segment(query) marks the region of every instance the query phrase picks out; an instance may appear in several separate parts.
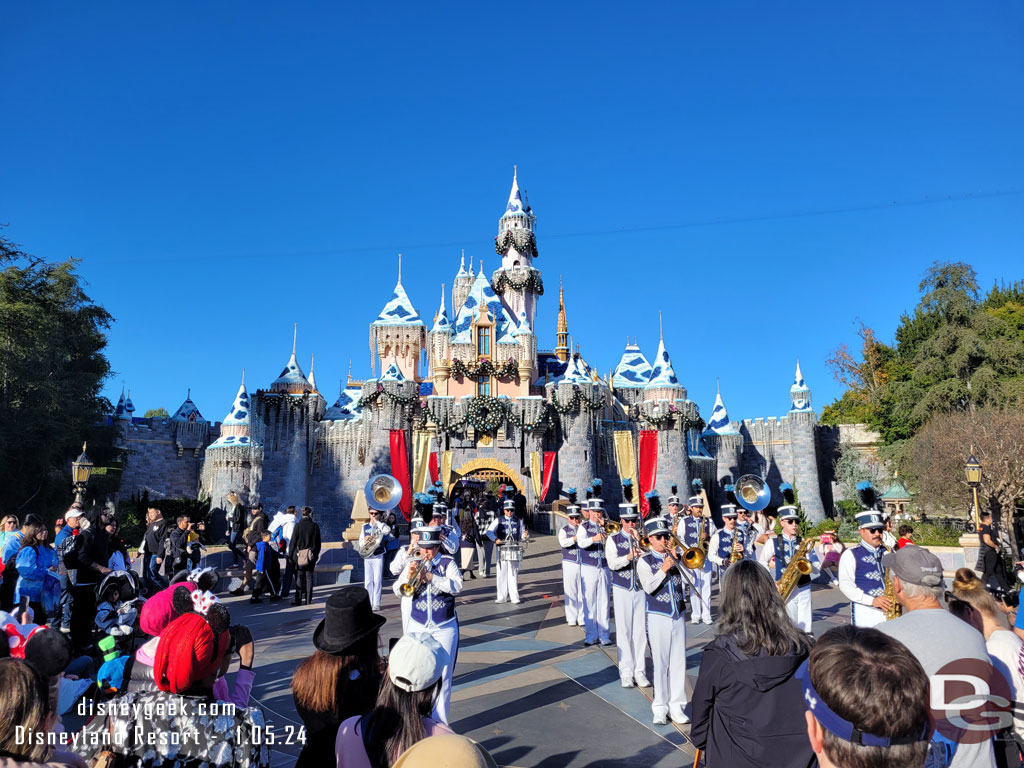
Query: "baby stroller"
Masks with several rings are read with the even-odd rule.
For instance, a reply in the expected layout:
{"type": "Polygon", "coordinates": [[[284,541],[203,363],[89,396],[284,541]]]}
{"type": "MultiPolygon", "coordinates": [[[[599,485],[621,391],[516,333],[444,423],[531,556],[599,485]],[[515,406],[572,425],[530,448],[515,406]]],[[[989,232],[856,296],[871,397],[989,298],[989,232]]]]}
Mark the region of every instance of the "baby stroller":
{"type": "Polygon", "coordinates": [[[139,610],[144,600],[140,594],[141,587],[139,576],[132,570],[115,570],[106,575],[96,589],[97,611],[94,626],[94,640],[100,662],[107,662],[124,655],[131,655],[135,649],[135,637],[137,633],[139,610]]]}

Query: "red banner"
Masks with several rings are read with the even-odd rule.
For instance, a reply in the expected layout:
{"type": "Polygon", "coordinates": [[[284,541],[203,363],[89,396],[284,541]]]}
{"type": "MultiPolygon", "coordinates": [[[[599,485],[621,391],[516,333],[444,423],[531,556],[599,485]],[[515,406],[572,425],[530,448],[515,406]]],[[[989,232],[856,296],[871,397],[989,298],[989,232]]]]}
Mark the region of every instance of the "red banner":
{"type": "Polygon", "coordinates": [[[428,470],[433,484],[437,483],[439,479],[439,475],[438,456],[437,452],[431,452],[429,456],[428,470]]]}
{"type": "Polygon", "coordinates": [[[391,473],[399,482],[403,490],[403,494],[399,504],[400,510],[407,521],[411,519],[412,505],[411,477],[410,472],[406,435],[404,430],[390,430],[390,437],[391,473]]]}
{"type": "Polygon", "coordinates": [[[555,463],[557,456],[557,452],[544,452],[543,476],[543,482],[541,496],[537,501],[538,504],[542,504],[547,497],[554,472],[555,463]]]}
{"type": "Polygon", "coordinates": [[[658,434],[656,430],[642,430],[639,434],[639,448],[638,453],[640,506],[641,512],[645,518],[649,511],[649,505],[646,494],[654,488],[657,474],[658,434]]]}

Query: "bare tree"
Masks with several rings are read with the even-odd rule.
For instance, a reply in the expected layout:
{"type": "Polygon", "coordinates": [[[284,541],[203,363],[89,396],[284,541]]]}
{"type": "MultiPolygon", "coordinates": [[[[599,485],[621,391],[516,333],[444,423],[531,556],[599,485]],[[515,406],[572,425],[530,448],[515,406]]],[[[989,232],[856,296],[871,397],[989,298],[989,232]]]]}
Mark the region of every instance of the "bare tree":
{"type": "Polygon", "coordinates": [[[915,435],[902,472],[914,480],[917,491],[916,502],[924,507],[948,514],[968,514],[972,501],[971,492],[966,480],[964,468],[971,451],[982,465],[981,485],[978,490],[980,507],[992,509],[994,521],[1012,525],[1015,503],[1024,497],[1024,409],[987,407],[936,415],[915,435]]]}

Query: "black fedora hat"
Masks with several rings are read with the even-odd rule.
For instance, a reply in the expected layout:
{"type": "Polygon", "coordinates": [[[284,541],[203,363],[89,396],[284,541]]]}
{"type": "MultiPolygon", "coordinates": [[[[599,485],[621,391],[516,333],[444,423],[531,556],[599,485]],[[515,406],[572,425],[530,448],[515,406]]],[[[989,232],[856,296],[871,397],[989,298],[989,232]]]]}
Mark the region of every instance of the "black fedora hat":
{"type": "Polygon", "coordinates": [[[369,595],[366,589],[360,586],[345,586],[333,593],[326,601],[325,617],[315,629],[313,641],[316,648],[328,654],[340,654],[354,644],[368,635],[377,631],[386,621],[385,617],[375,613],[371,609],[369,595]]]}

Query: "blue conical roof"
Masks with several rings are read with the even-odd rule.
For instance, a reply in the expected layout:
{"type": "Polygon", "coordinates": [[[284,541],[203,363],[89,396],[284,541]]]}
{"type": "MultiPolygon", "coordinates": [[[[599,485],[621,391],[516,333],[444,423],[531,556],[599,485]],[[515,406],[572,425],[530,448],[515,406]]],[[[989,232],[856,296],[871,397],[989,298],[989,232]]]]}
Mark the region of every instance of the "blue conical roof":
{"type": "Polygon", "coordinates": [[[714,407],[706,428],[704,434],[731,435],[735,435],[739,433],[732,425],[722,399],[720,392],[717,392],[714,407]]]}
{"type": "Polygon", "coordinates": [[[413,306],[399,278],[391,297],[374,322],[374,325],[383,326],[399,326],[424,325],[417,311],[413,306]]]}
{"type": "Polygon", "coordinates": [[[481,268],[462,306],[457,312],[453,326],[454,333],[452,344],[471,343],[472,339],[471,328],[473,321],[479,317],[481,307],[486,304],[488,311],[495,323],[495,341],[499,344],[515,325],[509,317],[500,299],[495,293],[481,268]]]}
{"type": "Polygon", "coordinates": [[[614,371],[612,381],[616,389],[643,388],[649,382],[652,367],[637,345],[627,343],[621,359],[614,371]]]}
{"type": "Polygon", "coordinates": [[[358,405],[362,392],[361,387],[349,386],[343,390],[338,399],[325,413],[324,420],[353,420],[361,417],[361,410],[358,405]]]}
{"type": "Polygon", "coordinates": [[[177,410],[170,420],[176,421],[193,421],[200,422],[205,421],[194,402],[192,401],[189,393],[186,399],[177,410]]]}
{"type": "Polygon", "coordinates": [[[446,306],[444,285],[442,286],[441,295],[441,302],[440,307],[431,332],[438,332],[451,333],[452,328],[446,312],[446,306]]]}
{"type": "Polygon", "coordinates": [[[663,338],[659,342],[658,351],[651,371],[650,378],[644,389],[683,388],[676,376],[669,356],[665,347],[663,338]]]}
{"type": "Polygon", "coordinates": [[[250,408],[249,397],[245,386],[243,373],[241,384],[230,410],[223,420],[223,425],[250,425],[250,408]]]}
{"type": "Polygon", "coordinates": [[[392,361],[385,370],[379,380],[384,381],[403,382],[406,380],[397,362],[397,358],[393,358],[392,361]]]}

